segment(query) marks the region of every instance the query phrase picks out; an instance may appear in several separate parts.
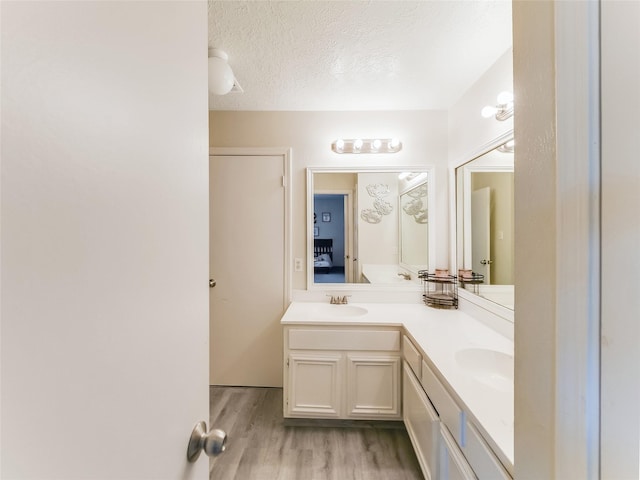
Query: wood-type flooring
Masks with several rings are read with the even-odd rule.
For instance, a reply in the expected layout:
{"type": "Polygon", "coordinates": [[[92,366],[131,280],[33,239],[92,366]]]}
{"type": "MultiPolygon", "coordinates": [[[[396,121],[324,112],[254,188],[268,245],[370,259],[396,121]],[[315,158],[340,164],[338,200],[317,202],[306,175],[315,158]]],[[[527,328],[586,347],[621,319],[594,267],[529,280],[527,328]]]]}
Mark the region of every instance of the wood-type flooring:
{"type": "Polygon", "coordinates": [[[282,388],[226,387],[211,386],[210,391],[210,428],[219,428],[228,432],[227,450],[210,461],[210,480],[415,480],[423,480],[422,474],[407,433],[402,422],[385,422],[282,419],[282,388]]]}

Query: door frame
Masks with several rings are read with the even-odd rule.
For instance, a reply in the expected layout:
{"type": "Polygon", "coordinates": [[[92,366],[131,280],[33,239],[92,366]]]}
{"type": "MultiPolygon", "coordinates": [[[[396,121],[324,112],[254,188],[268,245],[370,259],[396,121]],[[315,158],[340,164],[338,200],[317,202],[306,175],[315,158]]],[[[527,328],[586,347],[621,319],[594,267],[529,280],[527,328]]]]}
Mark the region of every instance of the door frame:
{"type": "Polygon", "coordinates": [[[284,191],[284,255],[283,276],[284,280],[283,291],[283,309],[286,309],[291,301],[292,295],[291,285],[292,287],[291,273],[293,262],[293,255],[291,238],[292,226],[292,180],[291,176],[292,166],[292,147],[209,147],[209,157],[214,156],[282,156],[283,174],[282,184],[284,191]]]}

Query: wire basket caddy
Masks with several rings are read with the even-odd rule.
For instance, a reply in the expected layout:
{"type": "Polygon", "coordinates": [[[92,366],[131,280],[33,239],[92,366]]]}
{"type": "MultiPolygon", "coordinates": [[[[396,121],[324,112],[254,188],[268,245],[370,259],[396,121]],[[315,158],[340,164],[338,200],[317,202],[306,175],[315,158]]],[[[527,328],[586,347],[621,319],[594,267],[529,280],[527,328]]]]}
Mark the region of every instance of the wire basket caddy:
{"type": "Polygon", "coordinates": [[[464,289],[472,292],[477,295],[479,294],[479,285],[484,284],[484,275],[473,272],[469,270],[461,270],[459,272],[458,279],[460,286],[464,289]]]}
{"type": "Polygon", "coordinates": [[[438,273],[430,273],[425,270],[418,271],[418,277],[421,279],[423,287],[423,300],[426,305],[436,308],[458,308],[458,284],[457,277],[453,275],[438,273]]]}

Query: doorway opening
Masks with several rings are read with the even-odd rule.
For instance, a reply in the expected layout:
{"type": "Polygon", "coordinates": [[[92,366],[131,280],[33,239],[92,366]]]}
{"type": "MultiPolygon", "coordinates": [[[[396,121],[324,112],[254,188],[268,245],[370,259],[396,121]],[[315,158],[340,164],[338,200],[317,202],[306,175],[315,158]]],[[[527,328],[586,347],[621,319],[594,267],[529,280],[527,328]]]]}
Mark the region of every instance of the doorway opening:
{"type": "Polygon", "coordinates": [[[314,244],[330,245],[330,250],[314,257],[314,283],[345,283],[347,278],[345,261],[348,257],[347,226],[347,194],[314,194],[314,244]]]}

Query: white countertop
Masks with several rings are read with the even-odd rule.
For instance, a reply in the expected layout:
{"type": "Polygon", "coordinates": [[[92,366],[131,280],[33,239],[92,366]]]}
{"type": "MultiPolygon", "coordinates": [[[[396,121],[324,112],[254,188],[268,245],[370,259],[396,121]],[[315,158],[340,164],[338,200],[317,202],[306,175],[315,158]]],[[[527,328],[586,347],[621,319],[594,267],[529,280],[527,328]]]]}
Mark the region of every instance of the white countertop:
{"type": "Polygon", "coordinates": [[[362,274],[371,284],[392,284],[405,285],[411,283],[419,285],[420,283],[416,274],[412,274],[398,265],[386,265],[364,264],[362,267],[362,274]],[[411,278],[406,280],[403,276],[399,275],[400,272],[405,273],[410,273],[411,278]]]}
{"type": "Polygon", "coordinates": [[[514,403],[513,386],[499,390],[480,382],[457,363],[455,356],[457,351],[470,348],[482,348],[501,352],[513,356],[513,342],[472,317],[458,310],[434,309],[421,304],[387,303],[350,303],[349,306],[358,306],[367,309],[367,313],[360,316],[333,318],[313,313],[322,304],[311,302],[292,302],[282,318],[281,324],[324,325],[374,325],[403,327],[426,356],[425,360],[448,388],[481,432],[496,454],[513,476],[514,450],[514,403]]]}

